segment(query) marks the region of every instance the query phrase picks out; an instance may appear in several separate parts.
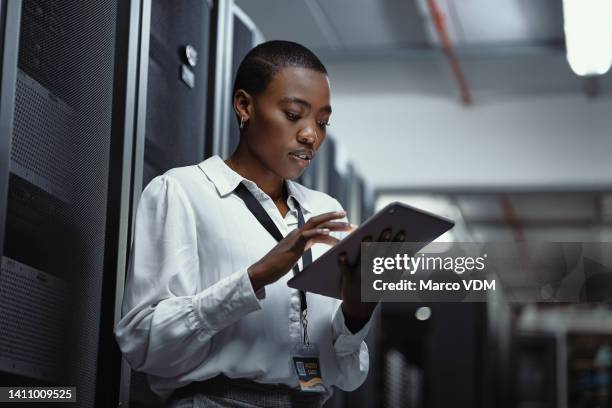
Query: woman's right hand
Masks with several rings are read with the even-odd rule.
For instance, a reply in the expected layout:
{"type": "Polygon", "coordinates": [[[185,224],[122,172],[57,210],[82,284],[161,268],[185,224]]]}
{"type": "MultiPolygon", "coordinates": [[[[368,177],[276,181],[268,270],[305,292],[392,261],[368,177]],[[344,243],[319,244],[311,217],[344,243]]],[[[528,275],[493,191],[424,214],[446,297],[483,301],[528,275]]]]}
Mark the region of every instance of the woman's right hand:
{"type": "Polygon", "coordinates": [[[350,231],[357,227],[349,223],[332,221],[346,216],[345,211],[325,213],[311,218],[300,228],[294,229],[273,248],[260,260],[247,269],[254,290],[257,291],[267,285],[276,281],[292,269],[304,252],[317,243],[324,243],[332,246],[340,241],[328,234],[332,231],[350,231]]]}

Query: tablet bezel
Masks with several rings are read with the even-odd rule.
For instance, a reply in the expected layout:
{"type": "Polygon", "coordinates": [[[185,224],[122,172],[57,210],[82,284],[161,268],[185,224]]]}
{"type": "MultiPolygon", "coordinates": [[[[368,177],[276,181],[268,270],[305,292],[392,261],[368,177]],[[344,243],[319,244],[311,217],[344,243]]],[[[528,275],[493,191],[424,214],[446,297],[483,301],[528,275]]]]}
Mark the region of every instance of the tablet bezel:
{"type": "MultiPolygon", "coordinates": [[[[388,217],[398,217],[392,214],[407,211],[414,215],[423,216],[432,222],[432,226],[438,227],[433,231],[429,239],[415,241],[407,230],[405,242],[423,242],[422,248],[428,243],[434,240],[454,226],[454,222],[449,219],[415,207],[399,202],[392,202],[379,211],[363,223],[360,227],[353,231],[332,248],[323,254],[301,272],[290,279],[287,283],[289,287],[340,299],[340,270],[337,263],[337,258],[340,253],[346,252],[350,262],[355,261],[361,246],[361,241],[369,235],[375,240],[382,231],[388,227],[383,224],[388,217]],[[338,278],[329,277],[330,272],[338,278]],[[333,267],[333,271],[328,270],[333,267]]],[[[392,237],[403,229],[407,229],[408,225],[392,230],[392,237]]],[[[389,226],[395,223],[389,220],[389,226]]]]}

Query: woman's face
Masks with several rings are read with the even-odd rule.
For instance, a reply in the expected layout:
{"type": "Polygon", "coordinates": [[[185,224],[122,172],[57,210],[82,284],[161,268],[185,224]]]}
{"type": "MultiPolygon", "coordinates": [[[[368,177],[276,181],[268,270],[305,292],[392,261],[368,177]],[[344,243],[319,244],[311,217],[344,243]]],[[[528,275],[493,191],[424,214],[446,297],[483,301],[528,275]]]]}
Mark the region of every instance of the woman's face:
{"type": "Polygon", "coordinates": [[[251,151],[265,167],[283,179],[296,179],[302,174],[310,163],[326,136],[326,127],[331,114],[329,81],[326,75],[318,71],[305,68],[288,67],[283,69],[276,74],[263,92],[253,97],[249,112],[247,128],[243,136],[251,151]]]}

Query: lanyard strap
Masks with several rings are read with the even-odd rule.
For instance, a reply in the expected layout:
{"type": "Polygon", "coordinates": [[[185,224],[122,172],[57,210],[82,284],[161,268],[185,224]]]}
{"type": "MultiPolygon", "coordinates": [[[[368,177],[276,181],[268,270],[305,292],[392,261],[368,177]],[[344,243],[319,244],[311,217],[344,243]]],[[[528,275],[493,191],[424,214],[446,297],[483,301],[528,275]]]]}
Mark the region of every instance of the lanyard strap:
{"type": "MultiPolygon", "coordinates": [[[[282,240],[283,236],[274,222],[258,200],[253,195],[241,181],[236,188],[235,192],[244,202],[250,211],[265,229],[278,241],[282,240]]],[[[303,269],[311,263],[312,263],[312,254],[310,249],[304,253],[302,257],[303,269]]],[[[297,200],[294,200],[298,214],[298,226],[301,228],[305,223],[301,208],[297,200]]],[[[305,292],[300,290],[300,304],[302,315],[307,308],[307,304],[305,292]]],[[[294,274],[298,274],[300,271],[297,264],[293,268],[294,274]]]]}

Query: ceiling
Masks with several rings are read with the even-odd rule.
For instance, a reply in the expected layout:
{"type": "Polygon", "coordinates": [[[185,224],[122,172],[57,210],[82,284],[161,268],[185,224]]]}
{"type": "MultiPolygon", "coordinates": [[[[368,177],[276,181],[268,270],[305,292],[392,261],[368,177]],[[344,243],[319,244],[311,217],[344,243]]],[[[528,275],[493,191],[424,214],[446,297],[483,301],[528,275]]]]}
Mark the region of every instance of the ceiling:
{"type": "MultiPolygon", "coordinates": [[[[433,25],[432,14],[425,0],[236,0],[236,4],[250,16],[267,39],[284,39],[299,42],[313,50],[329,68],[334,87],[340,90],[353,89],[356,83],[363,85],[357,90],[381,90],[381,83],[391,84],[398,83],[404,90],[422,90],[436,94],[457,95],[457,83],[449,79],[449,69],[441,49],[440,38],[433,25]],[[356,81],[350,76],[365,72],[383,72],[387,81],[356,81]],[[344,79],[346,70],[350,71],[348,79],[344,79]]],[[[562,9],[562,0],[436,0],[452,45],[476,102],[497,95],[525,93],[595,90],[599,94],[612,92],[612,79],[609,74],[589,83],[573,74],[565,61],[562,9]]]]}
{"type": "MultiPolygon", "coordinates": [[[[236,0],[236,4],[252,18],[268,39],[293,38],[316,51],[324,54],[334,50],[340,53],[373,51],[381,48],[387,50],[427,49],[439,44],[436,33],[432,31],[430,12],[425,0],[236,0]]],[[[437,4],[443,15],[449,33],[454,44],[459,47],[501,45],[558,45],[563,38],[561,1],[555,0],[464,0],[460,2],[449,0],[436,0],[437,4]]]]}
{"type": "Polygon", "coordinates": [[[322,59],[329,72],[334,110],[330,132],[372,188],[401,190],[482,191],[525,190],[547,192],[548,188],[557,191],[603,191],[612,187],[612,167],[603,152],[612,150],[609,130],[612,126],[612,115],[603,114],[612,108],[612,73],[591,80],[578,77],[570,69],[565,57],[562,0],[435,0],[472,101],[470,106],[462,104],[460,84],[443,50],[427,0],[235,0],[236,4],[250,16],[266,38],[293,40],[310,48],[322,59]],[[436,152],[433,162],[429,153],[406,157],[404,152],[436,152]],[[383,163],[394,163],[393,173],[389,171],[383,163]]]}

